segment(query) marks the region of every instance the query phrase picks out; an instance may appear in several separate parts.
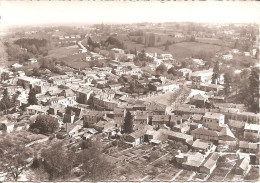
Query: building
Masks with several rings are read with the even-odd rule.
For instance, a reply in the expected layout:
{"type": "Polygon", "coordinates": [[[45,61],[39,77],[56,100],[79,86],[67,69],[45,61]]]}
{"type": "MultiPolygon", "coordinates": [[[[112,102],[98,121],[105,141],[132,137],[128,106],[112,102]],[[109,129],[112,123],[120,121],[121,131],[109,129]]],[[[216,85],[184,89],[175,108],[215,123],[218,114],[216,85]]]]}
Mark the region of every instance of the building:
{"type": "Polygon", "coordinates": [[[160,92],[158,91],[165,92],[169,92],[173,91],[178,88],[179,88],[179,85],[176,83],[168,83],[162,84],[158,82],[150,84],[149,85],[150,90],[160,92]]]}
{"type": "Polygon", "coordinates": [[[219,127],[224,124],[225,120],[225,116],[222,114],[218,113],[206,112],[204,116],[203,117],[203,125],[208,128],[214,130],[218,130],[222,129],[219,127]]]}
{"type": "Polygon", "coordinates": [[[175,157],[177,164],[181,165],[182,168],[187,169],[193,171],[199,171],[201,166],[205,159],[205,156],[202,154],[198,152],[189,152],[184,154],[182,153],[181,153],[175,156],[175,157]]]}
{"type": "Polygon", "coordinates": [[[239,175],[244,175],[248,168],[249,168],[249,164],[250,160],[247,158],[243,158],[236,161],[235,169],[235,173],[239,175]]]}
{"type": "Polygon", "coordinates": [[[213,146],[213,143],[212,142],[199,139],[197,139],[193,142],[192,147],[192,149],[197,152],[199,152],[203,154],[204,154],[209,151],[210,151],[213,146]]]}
{"type": "Polygon", "coordinates": [[[211,153],[206,159],[200,167],[200,171],[201,173],[205,173],[209,175],[213,172],[217,165],[217,161],[219,157],[218,153],[214,152],[215,153],[211,153]]]}
{"type": "Polygon", "coordinates": [[[211,141],[215,142],[219,140],[219,133],[215,131],[201,128],[198,128],[196,129],[192,131],[191,130],[191,134],[194,138],[195,139],[200,139],[204,140],[211,141]]]}
{"type": "Polygon", "coordinates": [[[192,82],[192,87],[195,88],[199,88],[199,85],[204,84],[209,84],[211,83],[212,73],[213,75],[213,70],[211,69],[209,70],[207,70],[197,71],[190,74],[190,78],[192,82]]]}
{"type": "Polygon", "coordinates": [[[244,132],[244,138],[254,139],[258,140],[260,136],[260,125],[258,124],[253,124],[245,123],[244,132]]]}
{"type": "Polygon", "coordinates": [[[255,154],[259,152],[259,146],[260,146],[259,144],[246,141],[239,141],[239,146],[240,152],[247,153],[255,153],[255,154]]]}
{"type": "Polygon", "coordinates": [[[233,55],[231,54],[227,54],[225,55],[224,55],[221,57],[225,60],[232,60],[233,59],[233,55]]]}
{"type": "Polygon", "coordinates": [[[161,54],[162,60],[164,61],[169,60],[173,60],[173,58],[172,54],[161,54]]]}
{"type": "Polygon", "coordinates": [[[105,115],[103,112],[99,111],[86,111],[85,113],[84,111],[83,118],[83,126],[86,128],[92,128],[94,124],[101,120],[105,115]]]}
{"type": "Polygon", "coordinates": [[[132,145],[132,146],[136,146],[142,144],[144,142],[144,138],[146,131],[147,130],[139,130],[134,132],[133,132],[127,135],[126,138],[126,142],[132,145]]]}
{"type": "Polygon", "coordinates": [[[37,63],[38,62],[36,58],[31,58],[27,60],[31,63],[37,63]]]}

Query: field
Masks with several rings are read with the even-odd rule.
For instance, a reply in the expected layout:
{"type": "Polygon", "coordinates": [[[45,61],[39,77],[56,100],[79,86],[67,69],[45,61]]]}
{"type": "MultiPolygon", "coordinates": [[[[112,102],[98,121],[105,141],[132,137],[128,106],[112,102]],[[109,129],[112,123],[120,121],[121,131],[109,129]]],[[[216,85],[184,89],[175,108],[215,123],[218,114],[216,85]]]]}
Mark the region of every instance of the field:
{"type": "Polygon", "coordinates": [[[47,57],[50,57],[57,58],[57,59],[72,55],[73,54],[74,54],[79,52],[79,48],[76,44],[75,46],[61,47],[55,48],[57,49],[50,50],[47,57]]]}
{"type": "Polygon", "coordinates": [[[196,38],[196,41],[203,43],[213,44],[226,46],[231,47],[235,46],[234,45],[234,41],[227,41],[214,38],[196,38]]]}
{"type": "Polygon", "coordinates": [[[175,92],[168,92],[164,94],[162,94],[157,96],[157,95],[143,99],[141,100],[146,101],[153,101],[157,103],[163,104],[169,106],[167,105],[171,105],[170,103],[171,95],[175,92]]]}
{"type": "Polygon", "coordinates": [[[168,51],[172,53],[174,58],[180,59],[182,58],[191,57],[195,54],[199,53],[202,51],[209,50],[209,52],[211,52],[215,53],[221,50],[226,49],[226,47],[222,47],[217,45],[207,44],[195,42],[180,42],[182,43],[177,43],[170,46],[169,48],[170,50],[168,51]]]}

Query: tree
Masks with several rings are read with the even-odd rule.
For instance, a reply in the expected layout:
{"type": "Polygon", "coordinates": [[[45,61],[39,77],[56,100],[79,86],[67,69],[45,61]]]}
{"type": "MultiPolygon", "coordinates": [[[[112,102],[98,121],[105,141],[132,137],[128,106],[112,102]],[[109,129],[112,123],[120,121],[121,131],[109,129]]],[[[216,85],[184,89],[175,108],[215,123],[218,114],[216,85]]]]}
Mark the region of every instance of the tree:
{"type": "Polygon", "coordinates": [[[166,72],[167,72],[167,68],[164,64],[160,64],[156,69],[156,74],[162,74],[166,72]]]}
{"type": "Polygon", "coordinates": [[[254,112],[258,113],[259,111],[259,69],[255,67],[255,68],[252,69],[251,72],[249,79],[249,86],[250,98],[251,104],[250,109],[253,113],[254,112]]]}
{"type": "Polygon", "coordinates": [[[1,77],[1,81],[5,81],[9,79],[10,78],[9,74],[10,73],[4,72],[2,73],[0,79],[1,77]]]}
{"type": "Polygon", "coordinates": [[[224,75],[224,84],[225,82],[224,87],[224,91],[226,96],[228,96],[230,94],[231,90],[230,91],[231,87],[232,79],[230,73],[229,72],[225,72],[224,75]]]}
{"type": "Polygon", "coordinates": [[[127,111],[124,121],[124,132],[127,133],[132,133],[133,131],[133,118],[130,112],[128,111],[127,111]]]}
{"type": "Polygon", "coordinates": [[[237,39],[234,44],[234,49],[238,49],[239,45],[239,43],[238,39],[237,39]]]}
{"type": "Polygon", "coordinates": [[[36,92],[34,88],[31,88],[29,93],[28,96],[28,105],[37,105],[38,103],[36,96],[36,92]]]}
{"type": "Polygon", "coordinates": [[[14,179],[14,181],[17,181],[19,176],[25,169],[28,163],[31,163],[27,161],[30,156],[31,156],[30,152],[26,151],[25,147],[23,145],[15,143],[15,142],[10,140],[10,138],[4,137],[0,142],[0,171],[4,171],[14,179]]]}
{"type": "Polygon", "coordinates": [[[51,116],[47,115],[38,115],[36,119],[35,123],[31,124],[30,126],[30,130],[40,133],[44,134],[47,133],[53,133],[59,129],[59,124],[57,119],[51,116]]]}
{"type": "Polygon", "coordinates": [[[213,85],[217,80],[218,82],[218,79],[220,75],[220,73],[219,62],[217,61],[214,66],[213,68],[212,81],[213,85]]]}
{"type": "Polygon", "coordinates": [[[32,73],[33,76],[39,77],[41,75],[39,69],[36,67],[34,67],[32,73]]]}
{"type": "Polygon", "coordinates": [[[83,171],[85,180],[96,182],[97,181],[107,181],[111,177],[114,166],[109,162],[107,160],[102,152],[105,151],[105,150],[102,145],[98,140],[92,141],[93,140],[88,140],[88,141],[83,144],[82,144],[84,148],[82,152],[77,156],[77,161],[76,159],[77,164],[81,164],[81,170],[83,171]]]}
{"type": "Polygon", "coordinates": [[[9,95],[8,92],[7,88],[5,88],[3,94],[3,96],[0,102],[0,109],[1,111],[5,111],[7,114],[8,108],[9,110],[12,106],[13,108],[13,103],[12,103],[9,95]]]}
{"type": "Polygon", "coordinates": [[[41,155],[43,158],[43,163],[45,171],[49,174],[49,180],[55,180],[61,178],[65,179],[65,178],[69,176],[75,162],[74,160],[75,160],[73,153],[66,149],[62,143],[57,143],[53,145],[48,149],[45,149],[41,154],[41,155]]]}
{"type": "Polygon", "coordinates": [[[165,44],[165,51],[169,51],[169,49],[170,41],[168,39],[165,44]]]}
{"type": "Polygon", "coordinates": [[[142,44],[143,42],[143,37],[142,36],[137,38],[137,43],[142,44]]]}

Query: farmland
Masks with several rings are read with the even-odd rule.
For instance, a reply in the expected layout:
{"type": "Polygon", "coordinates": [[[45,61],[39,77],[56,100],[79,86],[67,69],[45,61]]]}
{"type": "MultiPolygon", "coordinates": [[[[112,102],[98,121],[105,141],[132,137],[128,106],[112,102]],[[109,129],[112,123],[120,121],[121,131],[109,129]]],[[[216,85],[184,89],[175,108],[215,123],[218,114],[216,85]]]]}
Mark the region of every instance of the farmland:
{"type": "Polygon", "coordinates": [[[49,52],[47,57],[51,57],[59,59],[60,58],[75,54],[76,52],[77,54],[79,49],[78,46],[74,45],[76,46],[60,47],[49,51],[49,52]]]}

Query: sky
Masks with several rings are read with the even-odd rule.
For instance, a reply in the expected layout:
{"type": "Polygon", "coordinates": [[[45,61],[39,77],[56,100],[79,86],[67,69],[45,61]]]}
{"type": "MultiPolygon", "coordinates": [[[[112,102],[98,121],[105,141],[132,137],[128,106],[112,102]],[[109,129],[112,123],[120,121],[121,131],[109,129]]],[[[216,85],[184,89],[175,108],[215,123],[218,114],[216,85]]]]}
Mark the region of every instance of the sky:
{"type": "Polygon", "coordinates": [[[68,1],[10,1],[4,0],[0,2],[1,26],[20,25],[33,25],[59,23],[124,23],[147,22],[186,22],[219,23],[260,23],[260,3],[247,1],[225,1],[221,2],[217,1],[185,1],[173,1],[163,3],[159,1],[140,2],[107,1],[91,1],[87,0],[79,1],[68,1]]]}

